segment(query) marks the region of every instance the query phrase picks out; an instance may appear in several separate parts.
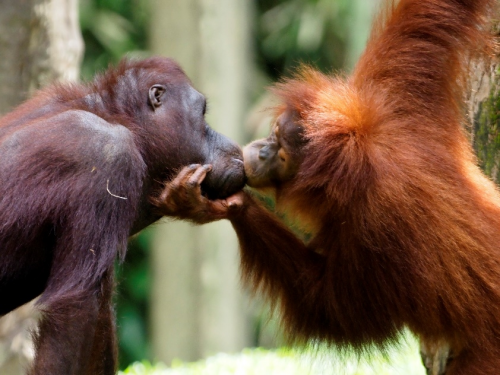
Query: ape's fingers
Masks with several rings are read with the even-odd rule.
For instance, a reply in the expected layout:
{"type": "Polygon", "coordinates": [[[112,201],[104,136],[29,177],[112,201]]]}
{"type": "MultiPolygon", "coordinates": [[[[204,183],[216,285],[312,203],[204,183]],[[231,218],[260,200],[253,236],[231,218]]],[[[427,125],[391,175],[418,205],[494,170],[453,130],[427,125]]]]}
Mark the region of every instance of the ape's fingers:
{"type": "Polygon", "coordinates": [[[243,192],[239,192],[227,198],[226,199],[226,204],[229,210],[237,209],[243,206],[244,202],[244,194],[243,192]]]}
{"type": "Polygon", "coordinates": [[[212,169],[212,165],[205,165],[201,166],[199,164],[197,168],[194,172],[190,177],[187,182],[187,186],[191,188],[195,188],[195,187],[199,189],[201,184],[205,178],[208,172],[212,169]]]}
{"type": "Polygon", "coordinates": [[[172,181],[171,184],[176,186],[183,185],[186,183],[195,172],[202,165],[198,164],[192,164],[190,165],[182,168],[182,169],[172,181]]]}

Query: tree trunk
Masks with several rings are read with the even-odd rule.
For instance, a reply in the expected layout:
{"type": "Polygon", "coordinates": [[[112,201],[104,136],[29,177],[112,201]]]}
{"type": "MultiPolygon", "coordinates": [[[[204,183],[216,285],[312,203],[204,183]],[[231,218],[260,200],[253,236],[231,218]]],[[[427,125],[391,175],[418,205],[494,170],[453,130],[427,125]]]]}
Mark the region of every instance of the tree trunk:
{"type": "Polygon", "coordinates": [[[474,74],[469,101],[469,115],[472,128],[471,135],[471,141],[477,155],[479,163],[483,170],[487,174],[498,184],[500,184],[500,129],[499,125],[500,115],[500,76],[499,72],[500,64],[496,59],[490,64],[482,64],[477,66],[474,70],[474,74]]]}
{"type": "MultiPolygon", "coordinates": [[[[171,222],[156,227],[152,258],[153,288],[151,303],[152,344],[155,357],[167,363],[173,359],[194,360],[218,351],[235,352],[250,344],[249,324],[247,311],[250,305],[241,292],[238,273],[238,246],[235,234],[228,222],[223,222],[197,227],[181,222],[171,222]]],[[[156,54],[172,57],[179,62],[193,82],[195,87],[207,96],[209,104],[207,119],[213,128],[238,141],[243,142],[242,131],[251,72],[250,60],[249,0],[151,0],[152,8],[151,30],[150,34],[152,51],[156,54]]]]}
{"type": "MultiPolygon", "coordinates": [[[[0,0],[0,114],[4,114],[23,101],[35,90],[53,81],[77,80],[83,47],[77,15],[77,0],[0,0]]],[[[17,375],[22,373],[33,356],[33,352],[29,330],[35,326],[36,320],[32,304],[27,304],[0,319],[0,375],[17,375]]]]}

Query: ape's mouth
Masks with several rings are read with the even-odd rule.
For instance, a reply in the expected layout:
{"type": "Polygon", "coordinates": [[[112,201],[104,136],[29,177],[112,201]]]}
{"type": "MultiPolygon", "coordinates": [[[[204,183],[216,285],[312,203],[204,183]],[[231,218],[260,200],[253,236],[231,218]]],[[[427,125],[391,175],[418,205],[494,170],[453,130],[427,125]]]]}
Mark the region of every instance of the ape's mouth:
{"type": "Polygon", "coordinates": [[[244,167],[248,186],[255,188],[264,188],[272,185],[271,181],[273,177],[277,177],[273,174],[273,170],[269,166],[268,162],[259,158],[259,152],[262,146],[255,142],[248,145],[243,149],[244,167]]]}
{"type": "Polygon", "coordinates": [[[224,199],[242,190],[246,183],[246,177],[242,159],[234,159],[234,164],[229,168],[225,170],[217,170],[215,169],[207,174],[207,176],[201,185],[203,195],[210,199],[224,199]]]}

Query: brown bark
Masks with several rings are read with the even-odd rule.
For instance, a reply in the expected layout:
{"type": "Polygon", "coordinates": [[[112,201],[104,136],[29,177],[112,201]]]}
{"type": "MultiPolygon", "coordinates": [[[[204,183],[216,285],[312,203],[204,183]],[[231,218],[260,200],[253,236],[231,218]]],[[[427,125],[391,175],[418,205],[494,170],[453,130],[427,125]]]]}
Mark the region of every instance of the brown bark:
{"type": "MultiPolygon", "coordinates": [[[[54,81],[77,80],[83,49],[83,42],[81,37],[77,14],[77,0],[0,0],[0,114],[4,114],[23,101],[35,90],[54,81]]],[[[32,304],[27,304],[0,319],[0,375],[17,375],[22,373],[33,356],[33,352],[29,330],[35,326],[36,318],[32,304]]]]}
{"type": "Polygon", "coordinates": [[[500,65],[497,58],[492,61],[475,66],[469,100],[469,115],[471,126],[471,141],[476,153],[478,157],[479,164],[486,174],[488,174],[498,185],[500,182],[500,131],[499,127],[500,113],[500,77],[499,73],[500,65]]]}

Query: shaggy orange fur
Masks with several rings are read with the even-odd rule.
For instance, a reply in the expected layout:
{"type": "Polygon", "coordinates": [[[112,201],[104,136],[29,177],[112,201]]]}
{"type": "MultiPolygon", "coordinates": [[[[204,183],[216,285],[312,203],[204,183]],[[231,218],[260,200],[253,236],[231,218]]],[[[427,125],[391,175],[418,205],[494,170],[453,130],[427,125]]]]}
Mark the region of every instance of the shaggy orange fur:
{"type": "Polygon", "coordinates": [[[285,108],[296,111],[308,142],[298,174],[293,180],[276,187],[278,203],[300,217],[314,229],[314,239],[306,246],[258,205],[248,201],[241,214],[231,219],[240,239],[244,279],[257,290],[263,290],[272,301],[279,301],[284,325],[292,337],[298,340],[318,339],[360,351],[373,344],[384,348],[405,326],[426,342],[448,342],[454,355],[447,374],[499,374],[500,363],[500,195],[496,187],[480,170],[463,128],[465,122],[463,101],[469,57],[483,51],[491,42],[486,20],[495,3],[491,0],[402,0],[396,4],[390,3],[376,25],[364,54],[351,77],[329,77],[306,67],[295,77],[277,85],[275,91],[283,100],[285,108]]]}

